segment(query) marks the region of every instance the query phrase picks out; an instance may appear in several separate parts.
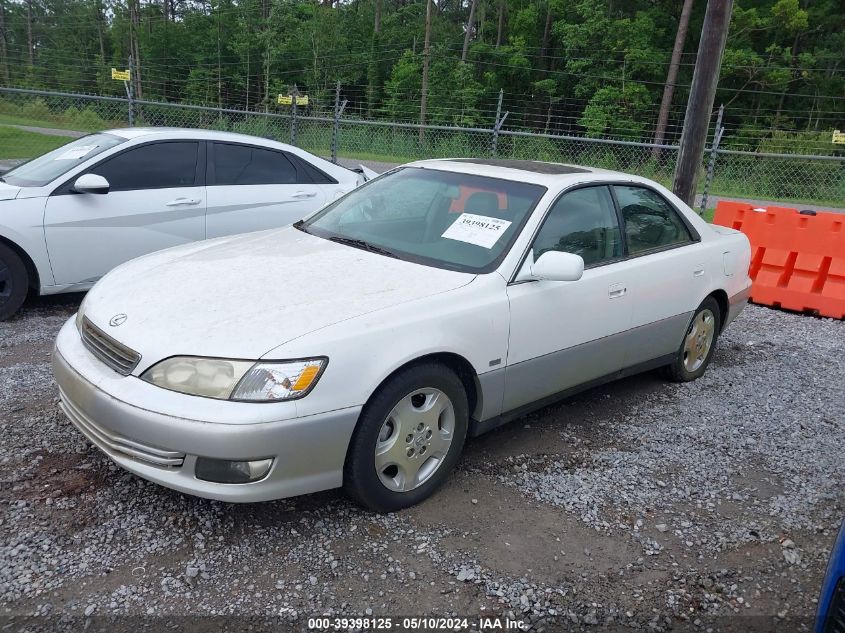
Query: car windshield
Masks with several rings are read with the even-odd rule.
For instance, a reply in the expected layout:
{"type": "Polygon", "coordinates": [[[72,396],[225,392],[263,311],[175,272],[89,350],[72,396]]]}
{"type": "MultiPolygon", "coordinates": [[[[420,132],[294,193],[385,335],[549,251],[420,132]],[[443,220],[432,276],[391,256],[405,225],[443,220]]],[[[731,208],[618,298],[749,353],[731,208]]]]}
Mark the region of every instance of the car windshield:
{"type": "Polygon", "coordinates": [[[118,136],[105,133],[96,133],[77,139],[50,152],[27,162],[4,174],[3,178],[6,183],[13,185],[27,187],[37,187],[46,185],[89,159],[127,140],[118,136]]]}
{"type": "Polygon", "coordinates": [[[364,185],[297,225],[300,230],[357,247],[402,259],[465,272],[489,272],[498,265],[546,189],[542,186],[514,181],[424,168],[407,167],[399,169],[364,185]]]}

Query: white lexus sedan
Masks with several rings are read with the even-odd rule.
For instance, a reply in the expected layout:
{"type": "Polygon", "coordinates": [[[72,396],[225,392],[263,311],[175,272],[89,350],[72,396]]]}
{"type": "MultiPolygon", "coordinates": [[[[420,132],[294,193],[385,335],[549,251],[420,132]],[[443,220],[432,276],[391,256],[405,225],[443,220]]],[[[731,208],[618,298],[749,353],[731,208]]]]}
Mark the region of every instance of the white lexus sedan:
{"type": "Polygon", "coordinates": [[[465,440],[578,390],[647,369],[662,368],[670,380],[687,381],[701,377],[713,355],[718,335],[747,303],[750,247],[743,233],[705,223],[673,194],[652,181],[626,174],[541,162],[468,159],[415,162],[382,175],[291,227],[169,249],[120,266],[97,283],[57,337],[53,365],[65,414],[92,443],[125,469],[170,488],[208,498],[238,502],[269,500],[342,486],[361,504],[379,511],[392,511],[424,500],[444,481],[460,456],[465,440]]]}
{"type": "Polygon", "coordinates": [[[22,165],[0,176],[0,320],[16,313],[30,290],[43,294],[86,290],[109,269],[130,259],[168,247],[221,236],[284,226],[304,217],[377,174],[363,167],[356,173],[283,143],[239,134],[202,130],[163,128],[126,128],[88,135],[22,165]]]}

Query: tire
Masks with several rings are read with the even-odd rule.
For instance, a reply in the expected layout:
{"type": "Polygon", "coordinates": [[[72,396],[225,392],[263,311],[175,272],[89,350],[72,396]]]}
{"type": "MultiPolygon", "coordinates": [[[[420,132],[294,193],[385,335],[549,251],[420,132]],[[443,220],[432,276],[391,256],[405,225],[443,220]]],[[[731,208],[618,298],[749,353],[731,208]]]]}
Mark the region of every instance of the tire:
{"type": "Polygon", "coordinates": [[[696,310],[673,362],[665,368],[665,374],[668,379],[677,382],[688,382],[696,379],[703,375],[712,359],[721,327],[721,319],[719,305],[713,297],[707,297],[696,310]]]}
{"type": "Polygon", "coordinates": [[[17,312],[26,298],[28,291],[28,276],[25,265],[16,252],[4,244],[0,243],[0,321],[7,319],[17,312]]]}
{"type": "Polygon", "coordinates": [[[455,373],[443,365],[427,362],[404,369],[388,379],[370,399],[363,409],[348,449],[344,469],[344,490],[358,503],[376,512],[390,512],[414,505],[429,497],[446,479],[458,460],[466,439],[468,424],[468,402],[463,384],[455,373]]]}

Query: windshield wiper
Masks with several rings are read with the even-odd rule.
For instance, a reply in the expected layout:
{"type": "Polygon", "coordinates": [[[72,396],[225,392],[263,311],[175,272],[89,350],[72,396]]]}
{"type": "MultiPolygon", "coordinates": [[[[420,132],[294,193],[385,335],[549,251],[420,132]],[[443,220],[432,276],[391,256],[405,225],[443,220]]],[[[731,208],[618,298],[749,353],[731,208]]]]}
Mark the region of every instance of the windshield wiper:
{"type": "Polygon", "coordinates": [[[327,238],[331,241],[385,256],[399,259],[397,254],[391,251],[365,241],[360,239],[338,236],[335,236],[327,238]]]}

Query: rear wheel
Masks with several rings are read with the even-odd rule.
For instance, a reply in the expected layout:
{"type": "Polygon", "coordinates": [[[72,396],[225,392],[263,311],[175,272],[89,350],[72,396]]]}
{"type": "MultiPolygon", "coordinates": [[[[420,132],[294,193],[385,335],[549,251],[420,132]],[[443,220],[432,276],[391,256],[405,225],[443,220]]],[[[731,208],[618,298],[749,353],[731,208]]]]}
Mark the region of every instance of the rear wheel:
{"type": "Polygon", "coordinates": [[[16,252],[4,244],[0,243],[0,320],[5,320],[14,314],[22,305],[27,295],[28,289],[28,277],[25,265],[16,252]]]}
{"type": "Polygon", "coordinates": [[[673,363],[666,367],[666,374],[669,379],[678,382],[685,382],[697,379],[704,373],[711,360],[715,350],[718,335],[721,325],[719,305],[713,297],[707,297],[696,310],[673,363]]]}
{"type": "Polygon", "coordinates": [[[388,379],[365,406],[348,450],[344,473],[344,487],[348,494],[364,506],[380,512],[393,511],[416,504],[431,495],[446,479],[459,458],[466,437],[468,421],[468,407],[466,394],[460,379],[450,369],[435,363],[426,363],[405,369],[388,379]]]}

